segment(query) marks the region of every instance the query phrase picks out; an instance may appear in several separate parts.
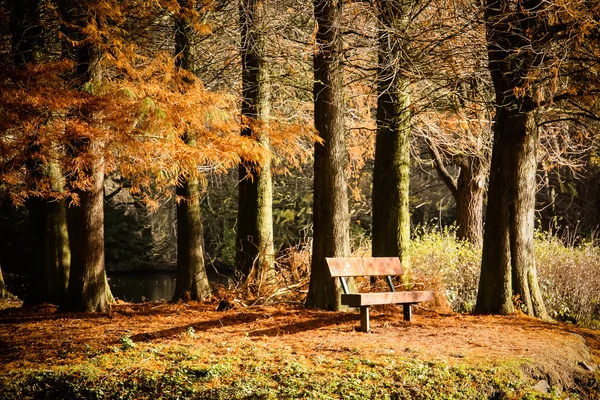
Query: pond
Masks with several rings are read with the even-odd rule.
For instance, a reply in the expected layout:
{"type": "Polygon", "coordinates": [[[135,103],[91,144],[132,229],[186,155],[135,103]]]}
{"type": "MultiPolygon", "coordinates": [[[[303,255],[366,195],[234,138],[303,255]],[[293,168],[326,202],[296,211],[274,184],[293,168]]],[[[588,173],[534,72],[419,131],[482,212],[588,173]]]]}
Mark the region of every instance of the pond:
{"type": "MultiPolygon", "coordinates": [[[[176,280],[176,272],[129,272],[127,273],[108,273],[108,279],[110,288],[114,297],[127,302],[136,303],[147,301],[164,300],[170,301],[175,290],[176,280]]],[[[9,275],[5,278],[7,287],[10,291],[21,299],[25,298],[30,289],[29,277],[21,276],[9,275]]],[[[212,282],[218,282],[227,285],[228,277],[223,275],[218,275],[212,271],[208,271],[209,280],[212,282]]]]}
{"type": "Polygon", "coordinates": [[[160,273],[157,272],[153,273],[140,273],[112,274],[108,275],[109,285],[114,297],[124,301],[135,303],[146,301],[151,301],[163,299],[169,301],[172,297],[175,290],[176,282],[176,274],[169,272],[160,273]]]}

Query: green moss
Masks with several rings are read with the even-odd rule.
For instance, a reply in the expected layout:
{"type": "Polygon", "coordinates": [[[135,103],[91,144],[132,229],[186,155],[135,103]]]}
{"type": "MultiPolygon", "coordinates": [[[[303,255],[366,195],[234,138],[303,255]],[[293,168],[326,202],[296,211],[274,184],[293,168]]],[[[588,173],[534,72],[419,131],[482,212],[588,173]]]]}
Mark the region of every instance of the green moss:
{"type": "MultiPolygon", "coordinates": [[[[124,352],[108,353],[75,365],[56,367],[50,370],[30,369],[15,370],[0,379],[0,399],[268,399],[406,399],[515,399],[519,398],[538,399],[561,398],[557,393],[545,395],[534,391],[532,387],[534,383],[525,377],[518,361],[508,361],[497,366],[465,363],[456,364],[440,361],[427,361],[389,356],[370,359],[356,357],[316,359],[306,358],[291,354],[282,354],[275,358],[269,353],[251,352],[243,357],[220,357],[197,350],[192,361],[189,351],[165,351],[148,346],[124,352]]],[[[598,393],[600,375],[596,374],[580,388],[581,393],[598,393]]],[[[570,393],[571,398],[577,398],[577,393],[570,393]]]]}

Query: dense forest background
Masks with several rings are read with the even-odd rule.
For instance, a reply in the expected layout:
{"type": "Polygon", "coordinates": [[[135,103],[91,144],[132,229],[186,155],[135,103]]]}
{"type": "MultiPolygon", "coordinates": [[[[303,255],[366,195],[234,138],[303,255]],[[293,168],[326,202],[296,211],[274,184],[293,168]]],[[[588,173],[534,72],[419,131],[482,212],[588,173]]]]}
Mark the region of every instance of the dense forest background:
{"type": "MultiPolygon", "coordinates": [[[[312,2],[300,0],[246,1],[73,2],[44,0],[19,2],[4,0],[0,3],[2,76],[0,177],[0,256],[5,274],[38,275],[33,199],[78,209],[93,186],[102,190],[105,265],[107,271],[172,270],[195,256],[178,254],[178,238],[192,236],[193,228],[182,234],[181,206],[197,196],[201,226],[202,256],[210,267],[251,276],[250,264],[259,259],[258,270],[273,257],[277,271],[286,268],[292,251],[308,251],[312,245],[315,205],[329,201],[315,190],[325,186],[313,148],[330,143],[319,126],[317,112],[323,108],[317,87],[325,79],[317,78],[319,45],[336,55],[337,77],[341,115],[345,143],[338,166],[347,181],[350,252],[359,255],[370,253],[377,213],[389,198],[402,203],[378,178],[386,174],[377,160],[376,139],[386,128],[408,133],[409,155],[402,163],[409,170],[408,197],[409,225],[412,238],[433,228],[455,232],[459,240],[482,246],[493,141],[502,134],[502,112],[519,111],[535,125],[533,185],[535,229],[559,237],[566,245],[596,244],[600,217],[600,168],[598,140],[599,6],[583,0],[545,5],[523,1],[434,1],[312,2]],[[272,251],[249,250],[245,241],[257,227],[244,220],[253,189],[265,182],[264,172],[272,176],[272,251]],[[389,91],[395,110],[386,110],[380,101],[389,91]],[[60,188],[53,184],[53,164],[62,171],[60,188]],[[100,157],[104,166],[100,181],[92,172],[100,157]],[[499,62],[497,48],[509,49],[499,62]],[[494,62],[506,68],[499,77],[494,62]],[[101,141],[101,157],[92,152],[101,141]],[[335,28],[320,31],[326,22],[335,28]]],[[[400,237],[394,254],[410,265],[400,237]]],[[[528,179],[516,174],[496,179],[521,183],[528,179]]],[[[390,253],[384,245],[372,253],[390,253]]],[[[390,230],[404,236],[398,225],[390,230]]]]}

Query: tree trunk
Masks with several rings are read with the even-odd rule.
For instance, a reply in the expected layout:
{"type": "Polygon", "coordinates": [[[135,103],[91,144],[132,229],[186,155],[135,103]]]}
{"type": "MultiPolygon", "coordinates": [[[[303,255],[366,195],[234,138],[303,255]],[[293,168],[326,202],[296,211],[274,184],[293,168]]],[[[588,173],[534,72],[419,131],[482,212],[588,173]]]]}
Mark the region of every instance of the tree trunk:
{"type": "MultiPolygon", "coordinates": [[[[188,175],[183,173],[179,178],[180,184],[175,191],[178,197],[177,210],[177,274],[176,287],[172,301],[202,300],[211,297],[211,292],[204,261],[204,243],[201,215],[200,197],[201,193],[197,171],[189,171],[188,175]]],[[[179,56],[178,63],[179,67],[189,71],[194,72],[196,66],[197,46],[198,35],[191,20],[176,18],[176,24],[177,28],[175,40],[176,52],[179,56]]],[[[186,144],[193,147],[197,144],[193,135],[189,132],[184,139],[186,144]]],[[[179,3],[184,11],[186,7],[196,8],[195,0],[189,4],[187,0],[180,0],[179,3]]]]}
{"type": "Polygon", "coordinates": [[[535,214],[535,206],[537,159],[536,148],[538,140],[537,126],[533,114],[533,113],[523,116],[524,134],[519,137],[518,145],[513,148],[512,156],[516,167],[514,202],[511,206],[511,221],[510,232],[511,238],[512,282],[513,296],[518,296],[517,303],[525,307],[524,311],[529,315],[547,319],[548,317],[538,283],[534,249],[535,214]]]}
{"type": "Polygon", "coordinates": [[[534,258],[534,215],[536,184],[535,180],[537,164],[536,154],[537,130],[533,116],[536,104],[533,99],[526,79],[537,65],[539,55],[534,51],[528,38],[534,29],[539,29],[537,15],[541,3],[537,2],[526,3],[519,11],[512,11],[506,0],[488,0],[484,2],[489,66],[496,95],[496,112],[494,124],[494,137],[480,281],[475,311],[481,313],[511,313],[514,309],[513,300],[530,315],[542,318],[548,318],[540,293],[534,258]]]}
{"type": "MultiPolygon", "coordinates": [[[[458,227],[457,236],[458,240],[464,240],[477,245],[481,244],[483,237],[483,204],[485,189],[485,178],[479,165],[468,165],[465,163],[461,164],[459,176],[457,180],[455,200],[457,207],[457,223],[458,227]]],[[[477,160],[470,160],[472,164],[479,163],[477,160]]]]}
{"type": "Polygon", "coordinates": [[[211,297],[211,291],[205,267],[204,258],[203,233],[201,217],[200,194],[199,178],[193,177],[181,178],[183,182],[177,187],[176,192],[178,197],[177,212],[177,267],[176,286],[172,301],[202,300],[211,297]]]}
{"type": "Polygon", "coordinates": [[[102,154],[104,150],[99,144],[85,143],[78,143],[78,150],[86,153],[94,158],[90,163],[88,174],[92,181],[92,187],[88,190],[73,190],[79,196],[79,205],[70,207],[67,214],[68,218],[69,238],[71,250],[71,269],[65,309],[72,311],[85,312],[103,312],[108,311],[112,300],[112,296],[108,287],[105,270],[104,257],[104,158],[102,154]]]}
{"type": "MultiPolygon", "coordinates": [[[[65,201],[53,199],[47,195],[43,197],[36,196],[29,198],[27,202],[32,248],[32,281],[31,290],[25,301],[32,304],[37,304],[46,302],[60,304],[64,299],[68,282],[70,258],[68,239],[65,201]]],[[[11,10],[10,19],[13,59],[15,64],[24,67],[29,64],[38,64],[51,61],[58,44],[58,22],[49,19],[51,5],[45,0],[10,1],[11,10]]],[[[40,148],[36,131],[30,133],[31,142],[28,147],[27,169],[30,180],[29,184],[34,187],[48,181],[57,198],[64,192],[64,183],[56,151],[40,148]],[[50,152],[46,162],[41,161],[39,153],[50,152]]]]}
{"type": "MultiPolygon", "coordinates": [[[[66,132],[72,136],[68,148],[69,156],[73,157],[84,156],[87,161],[82,173],[91,186],[83,190],[72,182],[73,191],[79,199],[79,204],[71,207],[67,210],[68,230],[71,253],[71,268],[66,298],[64,305],[65,310],[84,312],[107,312],[114,300],[108,284],[105,268],[104,229],[104,183],[105,163],[104,159],[105,145],[101,138],[83,137],[76,132],[66,132]]],[[[74,49],[76,67],[72,83],[81,88],[91,82],[98,82],[102,81],[101,50],[88,43],[74,49]]],[[[73,1],[65,1],[61,6],[62,19],[66,22],[63,33],[66,37],[86,42],[84,32],[87,15],[81,4],[73,1]]],[[[77,118],[81,118],[91,125],[95,123],[93,113],[84,108],[79,110],[74,110],[77,118]]]]}
{"type": "Polygon", "coordinates": [[[509,314],[514,311],[512,299],[512,271],[510,251],[510,237],[509,233],[510,219],[510,212],[508,205],[511,196],[510,192],[515,183],[509,180],[515,174],[510,172],[510,157],[511,145],[503,137],[502,131],[509,128],[509,121],[505,120],[506,116],[501,114],[504,109],[500,108],[496,117],[495,132],[489,181],[488,200],[484,233],[481,272],[475,312],[482,313],[490,313],[509,314]]]}
{"type": "Polygon", "coordinates": [[[314,14],[318,29],[316,35],[316,48],[314,56],[314,85],[313,90],[315,127],[323,142],[315,144],[314,162],[313,241],[310,283],[306,306],[331,310],[339,310],[343,308],[340,302],[340,288],[337,281],[331,278],[325,261],[326,257],[347,257],[350,251],[349,234],[349,219],[347,185],[345,170],[347,162],[347,152],[345,144],[343,74],[342,55],[342,40],[340,30],[343,0],[314,0],[314,14]]]}
{"type": "MultiPolygon", "coordinates": [[[[264,283],[268,287],[274,285],[276,276],[274,266],[272,203],[272,185],[270,160],[266,159],[261,165],[243,161],[239,168],[239,186],[236,259],[236,266],[257,292],[264,283]]],[[[266,57],[266,2],[261,0],[242,0],[240,4],[241,47],[242,69],[242,122],[247,124],[242,131],[242,135],[255,138],[265,150],[269,150],[269,142],[267,128],[270,109],[270,92],[268,63],[266,57]]]]}
{"type": "Polygon", "coordinates": [[[383,0],[379,3],[379,23],[381,27],[379,46],[377,123],[377,130],[372,199],[373,205],[373,225],[372,252],[373,256],[399,257],[404,267],[409,268],[410,224],[409,199],[410,167],[411,102],[410,87],[410,80],[401,74],[402,65],[397,62],[405,58],[402,52],[405,45],[397,33],[397,29],[402,29],[407,23],[402,11],[394,1],[383,0]]]}
{"type": "Polygon", "coordinates": [[[482,266],[477,302],[475,311],[481,313],[493,313],[508,314],[514,311],[513,300],[524,307],[524,311],[530,315],[542,318],[547,318],[537,279],[534,254],[534,213],[536,184],[535,180],[537,164],[536,155],[537,129],[531,112],[523,113],[503,108],[498,108],[495,124],[495,135],[483,247],[482,266]]]}
{"type": "Polygon", "coordinates": [[[14,297],[13,296],[8,290],[5,284],[2,271],[1,264],[0,265],[0,299],[10,298],[14,297]]]}
{"type": "Polygon", "coordinates": [[[30,304],[50,303],[55,304],[60,304],[64,301],[69,279],[71,258],[67,225],[67,212],[64,200],[54,201],[32,197],[27,201],[27,207],[29,212],[30,228],[33,251],[33,279],[31,292],[25,301],[30,304]]]}

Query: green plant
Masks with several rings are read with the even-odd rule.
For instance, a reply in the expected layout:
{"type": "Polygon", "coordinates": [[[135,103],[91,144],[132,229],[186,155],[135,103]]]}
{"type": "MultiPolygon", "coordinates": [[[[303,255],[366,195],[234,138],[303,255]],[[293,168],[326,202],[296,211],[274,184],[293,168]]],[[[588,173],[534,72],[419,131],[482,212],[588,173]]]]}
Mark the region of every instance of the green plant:
{"type": "Polygon", "coordinates": [[[126,351],[131,349],[135,349],[136,345],[133,341],[129,335],[122,335],[120,339],[121,346],[121,350],[126,351]]]}

